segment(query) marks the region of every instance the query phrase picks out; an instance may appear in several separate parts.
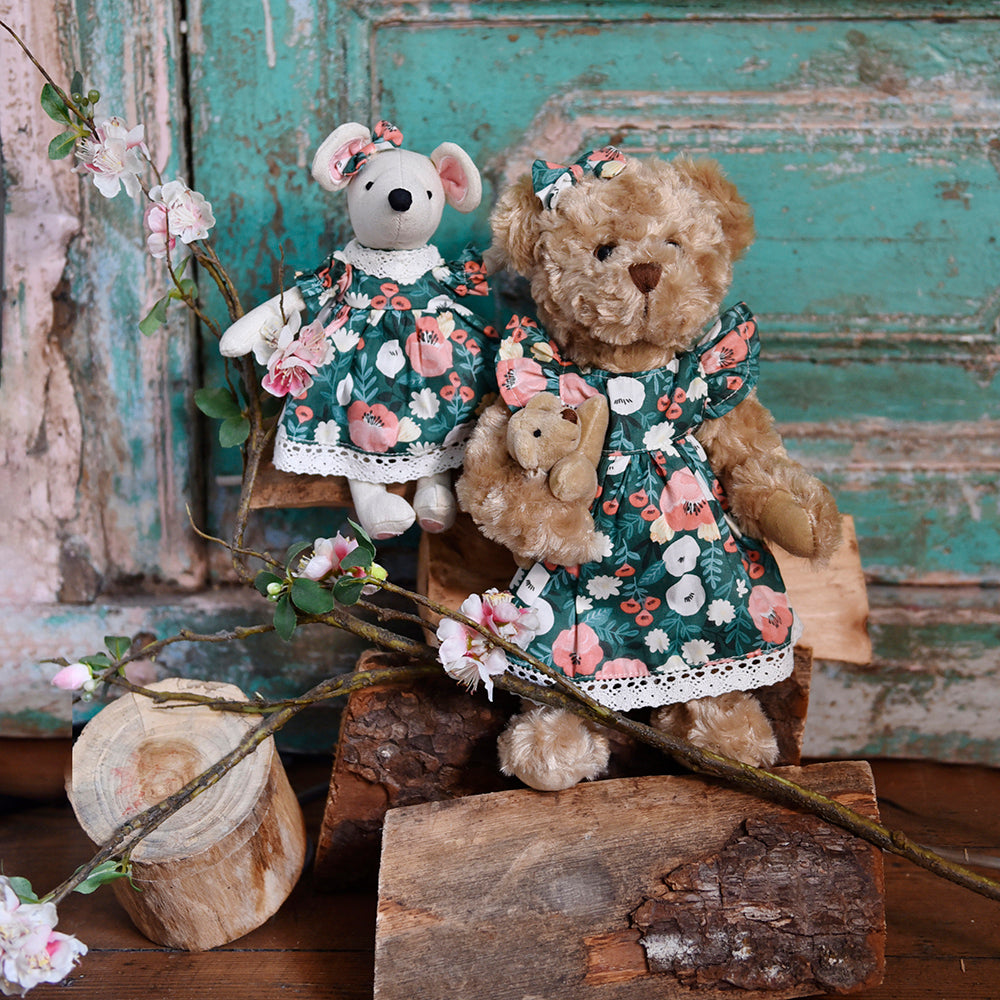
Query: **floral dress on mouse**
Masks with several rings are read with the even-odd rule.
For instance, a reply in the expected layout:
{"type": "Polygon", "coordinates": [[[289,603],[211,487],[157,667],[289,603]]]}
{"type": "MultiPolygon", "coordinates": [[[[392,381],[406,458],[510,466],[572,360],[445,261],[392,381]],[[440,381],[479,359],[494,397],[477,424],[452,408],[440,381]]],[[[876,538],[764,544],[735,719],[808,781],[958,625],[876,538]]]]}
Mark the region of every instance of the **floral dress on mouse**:
{"type": "MultiPolygon", "coordinates": [[[[746,397],[757,382],[759,346],[756,321],[743,302],[725,312],[695,348],[652,371],[622,374],[576,366],[562,361],[558,348],[533,321],[515,317],[500,348],[497,376],[501,394],[512,410],[522,406],[539,391],[551,391],[572,407],[597,392],[608,396],[611,420],[598,470],[599,491],[592,508],[595,530],[605,537],[604,555],[596,561],[567,568],[539,562],[517,574],[511,586],[518,602],[537,611],[542,627],[527,651],[551,665],[607,707],[619,710],[661,705],[773,684],[791,674],[797,627],[775,561],[763,544],[741,533],[728,515],[725,495],[694,432],[703,421],[726,413],[746,397]]],[[[512,667],[519,675],[539,681],[532,669],[522,664],[512,667]]]]}
{"type": "Polygon", "coordinates": [[[408,251],[374,251],[354,241],[332,254],[317,271],[298,274],[296,280],[306,304],[301,329],[279,340],[262,384],[275,395],[287,395],[275,440],[274,463],[279,470],[296,473],[338,475],[374,483],[406,482],[459,466],[479,408],[496,393],[495,372],[497,332],[463,303],[465,298],[489,293],[481,258],[469,251],[457,262],[444,262],[434,245],[408,251]]]}

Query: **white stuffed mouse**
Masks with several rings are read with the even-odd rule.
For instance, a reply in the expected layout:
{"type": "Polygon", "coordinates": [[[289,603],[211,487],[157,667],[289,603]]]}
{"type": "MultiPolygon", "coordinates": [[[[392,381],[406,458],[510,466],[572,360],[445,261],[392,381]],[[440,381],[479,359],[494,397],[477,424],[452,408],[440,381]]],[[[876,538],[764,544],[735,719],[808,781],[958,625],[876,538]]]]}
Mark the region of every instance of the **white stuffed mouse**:
{"type": "Polygon", "coordinates": [[[356,237],[314,271],[297,273],[295,285],[249,312],[225,331],[219,347],[224,356],[254,355],[268,370],[261,383],[270,393],[287,398],[275,440],[274,463],[283,472],[346,476],[359,523],[376,540],[399,535],[417,521],[425,531],[443,531],[453,524],[456,508],[449,472],[460,465],[482,396],[495,390],[494,361],[497,333],[461,302],[467,296],[488,293],[482,259],[468,250],[459,261],[445,262],[431,242],[446,203],[465,213],[476,209],[482,197],[480,176],[470,157],[456,143],[441,143],[429,157],[401,148],[402,133],[389,122],[378,122],[373,133],[359,123],[342,124],[321,144],[312,164],[313,177],[329,192],[347,189],[348,214],[356,237]],[[386,489],[387,484],[417,481],[412,504],[386,489]]]}

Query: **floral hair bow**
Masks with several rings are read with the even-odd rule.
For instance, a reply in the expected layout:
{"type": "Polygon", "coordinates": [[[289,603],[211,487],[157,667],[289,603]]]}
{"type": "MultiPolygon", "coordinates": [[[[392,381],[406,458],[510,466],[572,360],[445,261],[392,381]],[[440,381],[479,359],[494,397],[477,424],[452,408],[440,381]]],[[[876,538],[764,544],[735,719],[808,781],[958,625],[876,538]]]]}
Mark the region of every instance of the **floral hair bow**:
{"type": "Polygon", "coordinates": [[[336,153],[330,169],[330,176],[334,182],[344,181],[356,175],[376,153],[401,146],[403,139],[401,131],[390,122],[382,120],[375,125],[373,137],[369,140],[357,139],[352,140],[336,153]]]}
{"type": "Polygon", "coordinates": [[[532,180],[535,193],[542,203],[543,208],[551,209],[555,207],[559,196],[565,188],[575,185],[589,173],[601,179],[609,179],[621,172],[627,161],[625,156],[615,147],[611,145],[586,153],[570,166],[551,163],[540,159],[535,161],[532,167],[532,180]]]}

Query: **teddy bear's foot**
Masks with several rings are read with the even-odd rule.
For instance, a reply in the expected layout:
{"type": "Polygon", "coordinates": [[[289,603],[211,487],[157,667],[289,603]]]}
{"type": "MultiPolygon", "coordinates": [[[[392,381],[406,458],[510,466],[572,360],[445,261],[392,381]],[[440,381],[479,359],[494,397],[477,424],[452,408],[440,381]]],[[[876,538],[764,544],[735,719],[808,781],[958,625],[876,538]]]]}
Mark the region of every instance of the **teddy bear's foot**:
{"type": "Polygon", "coordinates": [[[539,707],[512,718],[507,728],[497,740],[501,770],[505,775],[514,776],[530,787],[544,791],[554,791],[572,787],[582,780],[593,780],[606,769],[610,754],[609,742],[604,735],[590,727],[578,717],[562,709],[539,707]]]}
{"type": "Polygon", "coordinates": [[[413,508],[402,496],[390,493],[383,484],[368,483],[355,480],[348,480],[350,492],[359,524],[372,539],[381,540],[397,536],[404,532],[414,523],[415,515],[413,508]]]}
{"type": "Polygon", "coordinates": [[[425,531],[433,533],[443,532],[453,525],[457,514],[457,503],[450,484],[450,473],[446,471],[422,477],[418,480],[413,502],[413,508],[420,527],[425,531]]]}
{"type": "Polygon", "coordinates": [[[714,751],[753,766],[771,766],[778,758],[777,742],[772,726],[756,698],[745,692],[736,691],[658,708],[651,714],[650,725],[659,730],[685,740],[702,749],[714,751]]]}

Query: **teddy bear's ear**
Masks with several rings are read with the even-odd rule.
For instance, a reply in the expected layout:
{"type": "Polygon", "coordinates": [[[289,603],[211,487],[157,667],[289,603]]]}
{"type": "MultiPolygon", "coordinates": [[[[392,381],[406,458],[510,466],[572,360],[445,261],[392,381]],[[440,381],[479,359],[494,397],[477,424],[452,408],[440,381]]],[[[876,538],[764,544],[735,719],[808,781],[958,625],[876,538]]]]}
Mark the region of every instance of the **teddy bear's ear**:
{"type": "Polygon", "coordinates": [[[371,133],[367,127],[359,123],[349,122],[338,127],[321,144],[314,157],[312,165],[312,175],[325,190],[336,191],[346,187],[351,178],[343,176],[338,167],[371,141],[371,133]]]}
{"type": "Polygon", "coordinates": [[[502,193],[491,216],[493,243],[485,256],[489,271],[494,272],[509,266],[522,275],[527,275],[533,267],[538,234],[538,225],[543,205],[534,192],[531,176],[525,175],[502,193]]]}
{"type": "Polygon", "coordinates": [[[457,144],[449,142],[443,142],[429,156],[437,171],[443,187],[447,203],[461,212],[466,213],[473,211],[480,204],[482,196],[482,185],[479,172],[470,156],[457,144]]]}
{"type": "Polygon", "coordinates": [[[752,210],[739,194],[734,184],[726,178],[719,164],[710,159],[692,160],[682,156],[674,161],[675,167],[707,198],[714,203],[733,260],[737,259],[749,248],[754,238],[754,227],[752,210]]]}

